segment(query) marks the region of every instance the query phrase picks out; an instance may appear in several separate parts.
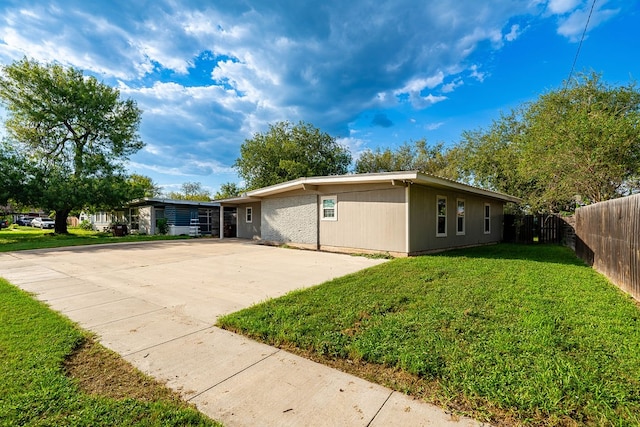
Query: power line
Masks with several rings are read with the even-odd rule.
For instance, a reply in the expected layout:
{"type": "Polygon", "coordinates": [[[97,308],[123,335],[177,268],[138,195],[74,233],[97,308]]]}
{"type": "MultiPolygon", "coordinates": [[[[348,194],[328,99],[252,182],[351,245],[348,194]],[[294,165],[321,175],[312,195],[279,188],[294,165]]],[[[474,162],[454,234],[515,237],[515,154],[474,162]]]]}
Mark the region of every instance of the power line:
{"type": "Polygon", "coordinates": [[[580,40],[579,44],[569,75],[565,84],[564,90],[566,90],[571,79],[578,59],[583,42],[585,38],[588,27],[596,2],[596,0],[593,0],[586,24],[580,40]]]}

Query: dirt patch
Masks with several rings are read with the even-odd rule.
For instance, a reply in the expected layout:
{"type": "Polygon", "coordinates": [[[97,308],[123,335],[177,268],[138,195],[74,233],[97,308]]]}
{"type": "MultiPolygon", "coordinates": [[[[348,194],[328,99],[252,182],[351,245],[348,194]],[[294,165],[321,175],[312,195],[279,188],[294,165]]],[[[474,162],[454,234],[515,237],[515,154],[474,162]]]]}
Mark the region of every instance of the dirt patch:
{"type": "Polygon", "coordinates": [[[114,352],[107,349],[90,337],[66,360],[64,366],[66,374],[75,380],[84,393],[116,399],[131,398],[146,402],[157,401],[168,401],[184,406],[191,406],[182,400],[179,394],[171,390],[161,383],[147,376],[138,370],[114,352]]]}

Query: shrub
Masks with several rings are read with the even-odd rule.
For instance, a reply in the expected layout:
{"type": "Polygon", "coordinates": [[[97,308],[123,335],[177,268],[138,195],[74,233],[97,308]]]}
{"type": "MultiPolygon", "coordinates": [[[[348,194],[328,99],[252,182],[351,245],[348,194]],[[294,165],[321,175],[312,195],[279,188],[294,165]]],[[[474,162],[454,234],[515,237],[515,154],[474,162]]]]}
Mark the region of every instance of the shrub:
{"type": "Polygon", "coordinates": [[[91,231],[94,230],[93,224],[89,221],[85,219],[86,220],[81,221],[80,225],[79,223],[79,228],[83,230],[91,231]]]}
{"type": "Polygon", "coordinates": [[[165,235],[168,234],[169,228],[168,222],[166,218],[162,218],[157,220],[157,226],[159,234],[165,235]]]}

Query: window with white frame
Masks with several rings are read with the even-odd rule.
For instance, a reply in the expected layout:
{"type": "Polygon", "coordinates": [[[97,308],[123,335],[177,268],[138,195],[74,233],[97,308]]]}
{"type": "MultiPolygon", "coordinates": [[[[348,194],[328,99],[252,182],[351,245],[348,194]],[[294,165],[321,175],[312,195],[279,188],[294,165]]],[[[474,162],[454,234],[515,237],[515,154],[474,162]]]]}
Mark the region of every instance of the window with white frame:
{"type": "Polygon", "coordinates": [[[485,204],[484,207],[484,234],[490,234],[491,232],[491,219],[490,204],[485,204]]]}
{"type": "Polygon", "coordinates": [[[129,211],[129,222],[131,230],[139,230],[139,226],[140,222],[139,208],[130,208],[129,211]]]}
{"type": "Polygon", "coordinates": [[[457,206],[456,213],[457,222],[456,235],[465,235],[465,199],[457,199],[457,206]]]}
{"type": "Polygon", "coordinates": [[[247,207],[246,210],[246,216],[245,214],[246,223],[252,223],[252,207],[247,207]]]}
{"type": "Polygon", "coordinates": [[[321,199],[321,220],[337,221],[337,196],[322,196],[321,199]]]}
{"type": "Polygon", "coordinates": [[[437,220],[436,237],[447,237],[447,198],[443,196],[437,196],[437,207],[436,205],[437,213],[437,220]]]}

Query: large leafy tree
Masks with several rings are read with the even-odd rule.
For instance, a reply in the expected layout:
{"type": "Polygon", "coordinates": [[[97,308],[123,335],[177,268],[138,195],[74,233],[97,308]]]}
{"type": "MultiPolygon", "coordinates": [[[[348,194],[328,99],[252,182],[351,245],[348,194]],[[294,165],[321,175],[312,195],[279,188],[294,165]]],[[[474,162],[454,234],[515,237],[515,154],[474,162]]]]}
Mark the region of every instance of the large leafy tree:
{"type": "Polygon", "coordinates": [[[23,190],[24,178],[23,174],[21,171],[22,160],[14,154],[11,146],[4,140],[0,145],[0,205],[6,205],[10,199],[13,199],[17,193],[23,190]]]}
{"type": "Polygon", "coordinates": [[[247,189],[253,189],[268,186],[306,176],[318,176],[346,174],[352,159],[349,150],[338,143],[335,138],[305,122],[301,122],[295,125],[289,122],[279,122],[270,126],[267,132],[257,133],[250,139],[245,140],[240,149],[240,157],[234,162],[239,174],[244,180],[247,189]]]}
{"type": "Polygon", "coordinates": [[[138,194],[124,170],[123,163],[144,145],[138,135],[141,112],[133,100],[120,100],[119,91],[85,75],[81,71],[54,64],[42,65],[32,60],[24,59],[2,68],[0,78],[0,98],[9,113],[5,124],[8,136],[7,151],[2,167],[9,167],[13,176],[20,175],[20,184],[11,194],[12,199],[55,212],[55,232],[67,233],[67,217],[72,210],[85,208],[110,209],[127,201],[138,194]]]}
{"type": "Polygon", "coordinates": [[[154,198],[155,197],[159,197],[162,193],[162,188],[157,184],[149,177],[143,175],[135,174],[131,174],[129,178],[129,182],[132,187],[133,192],[136,194],[140,194],[144,197],[154,198]]]}
{"type": "Polygon", "coordinates": [[[203,188],[202,184],[198,182],[186,182],[181,185],[181,192],[171,192],[167,194],[170,199],[182,200],[199,201],[211,201],[211,195],[209,191],[203,188]]]}
{"type": "Polygon", "coordinates": [[[374,173],[400,171],[418,171],[456,180],[458,173],[454,161],[455,149],[446,149],[442,142],[430,147],[424,138],[411,144],[406,142],[394,150],[388,148],[382,149],[378,147],[374,150],[367,150],[360,155],[355,165],[355,173],[374,173]]]}
{"type": "Polygon", "coordinates": [[[243,190],[238,184],[232,182],[222,183],[219,190],[215,193],[214,199],[218,200],[223,199],[237,197],[241,194],[243,190]]]}
{"type": "Polygon", "coordinates": [[[459,149],[463,153],[461,167],[468,179],[481,185],[521,197],[530,210],[552,212],[571,210],[579,203],[593,203],[622,196],[638,190],[638,179],[640,175],[640,94],[633,83],[623,86],[612,86],[603,82],[600,75],[593,73],[581,75],[561,89],[544,94],[535,101],[522,105],[494,122],[488,129],[464,133],[459,149]]]}

